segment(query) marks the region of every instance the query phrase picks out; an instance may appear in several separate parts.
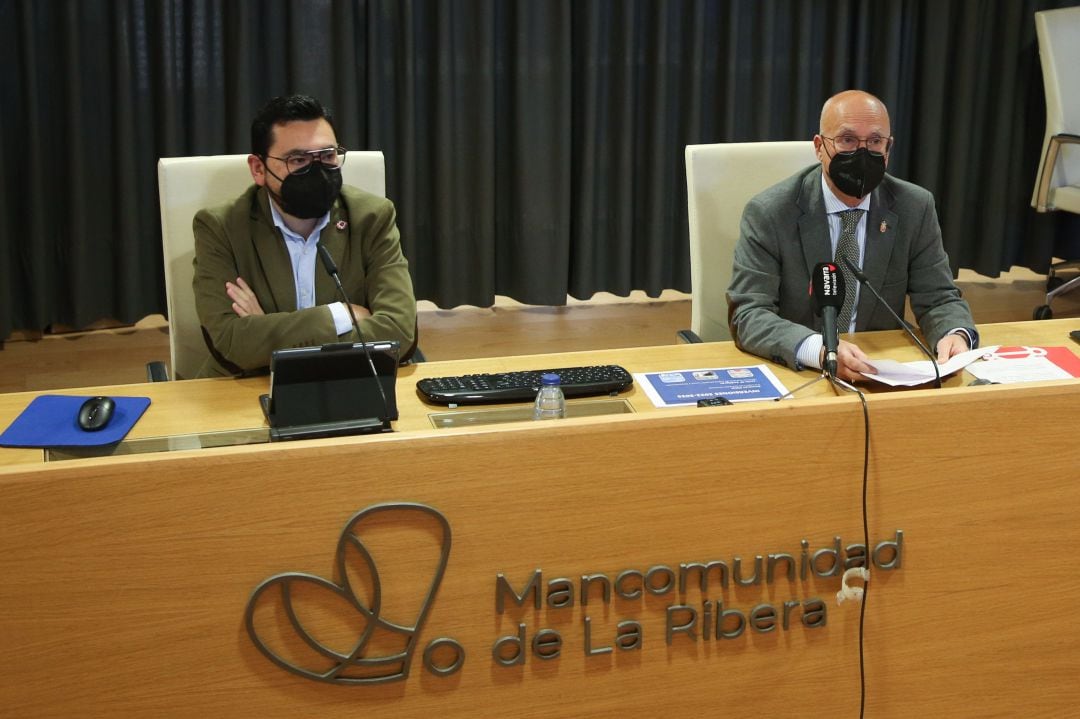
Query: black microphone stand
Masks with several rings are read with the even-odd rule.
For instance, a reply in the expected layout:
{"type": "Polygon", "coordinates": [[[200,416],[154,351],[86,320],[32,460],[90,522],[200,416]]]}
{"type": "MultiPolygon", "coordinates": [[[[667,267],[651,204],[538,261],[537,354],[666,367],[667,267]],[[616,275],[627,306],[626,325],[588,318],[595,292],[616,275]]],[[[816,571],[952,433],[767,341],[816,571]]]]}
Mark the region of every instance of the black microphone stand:
{"type": "Polygon", "coordinates": [[[374,364],[370,349],[361,332],[349,298],[343,287],[336,264],[329,252],[321,242],[315,245],[324,267],[335,283],[337,291],[343,299],[354,329],[363,349],[375,383],[381,397],[384,410],[382,420],[385,426],[389,429],[389,404],[380,378],[374,364]]]}
{"type": "Polygon", "coordinates": [[[845,391],[858,394],[860,392],[856,387],[844,380],[822,369],[821,374],[817,377],[774,399],[774,401],[780,401],[793,396],[802,390],[815,384],[823,380],[829,381],[835,389],[838,388],[845,391]]]}
{"type": "Polygon", "coordinates": [[[810,286],[811,294],[814,301],[815,313],[822,316],[822,334],[825,351],[822,357],[822,370],[820,376],[776,398],[777,402],[792,396],[798,392],[823,380],[828,380],[833,386],[834,390],[838,388],[851,392],[860,392],[855,387],[836,376],[837,368],[837,352],[829,349],[839,347],[839,328],[836,321],[836,301],[844,295],[843,275],[838,273],[834,263],[820,263],[814,268],[810,286]]]}

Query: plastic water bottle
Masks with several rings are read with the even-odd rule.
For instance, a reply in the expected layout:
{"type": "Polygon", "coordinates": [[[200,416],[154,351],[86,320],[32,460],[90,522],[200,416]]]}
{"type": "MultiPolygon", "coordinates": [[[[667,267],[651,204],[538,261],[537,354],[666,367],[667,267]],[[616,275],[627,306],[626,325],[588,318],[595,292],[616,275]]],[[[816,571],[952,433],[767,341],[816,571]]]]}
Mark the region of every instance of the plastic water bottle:
{"type": "Polygon", "coordinates": [[[546,373],[541,376],[541,386],[536,398],[534,409],[534,420],[558,419],[565,417],[565,398],[561,389],[559,375],[552,373],[546,373]]]}

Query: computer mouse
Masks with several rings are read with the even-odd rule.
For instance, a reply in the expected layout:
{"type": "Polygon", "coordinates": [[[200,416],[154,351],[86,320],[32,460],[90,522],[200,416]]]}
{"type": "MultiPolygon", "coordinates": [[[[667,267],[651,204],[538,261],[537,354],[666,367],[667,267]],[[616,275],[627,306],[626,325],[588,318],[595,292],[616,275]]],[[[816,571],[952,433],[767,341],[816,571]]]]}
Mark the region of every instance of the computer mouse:
{"type": "Polygon", "coordinates": [[[107,426],[113,416],[116,405],[115,401],[111,398],[103,396],[96,396],[88,399],[82,404],[78,412],[77,419],[78,426],[85,431],[98,431],[107,426]]]}

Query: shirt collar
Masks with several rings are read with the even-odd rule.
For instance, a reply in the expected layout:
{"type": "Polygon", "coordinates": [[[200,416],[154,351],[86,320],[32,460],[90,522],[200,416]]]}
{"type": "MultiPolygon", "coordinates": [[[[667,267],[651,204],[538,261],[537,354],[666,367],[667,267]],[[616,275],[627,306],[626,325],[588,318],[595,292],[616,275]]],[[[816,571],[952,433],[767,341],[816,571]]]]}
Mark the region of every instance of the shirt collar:
{"type": "Polygon", "coordinates": [[[268,192],[267,194],[272,220],[275,226],[279,228],[286,237],[297,240],[301,242],[306,242],[310,238],[318,238],[322,231],[327,225],[330,219],[329,210],[319,221],[313,229],[308,238],[303,237],[289,228],[285,223],[273,199],[268,192]]]}

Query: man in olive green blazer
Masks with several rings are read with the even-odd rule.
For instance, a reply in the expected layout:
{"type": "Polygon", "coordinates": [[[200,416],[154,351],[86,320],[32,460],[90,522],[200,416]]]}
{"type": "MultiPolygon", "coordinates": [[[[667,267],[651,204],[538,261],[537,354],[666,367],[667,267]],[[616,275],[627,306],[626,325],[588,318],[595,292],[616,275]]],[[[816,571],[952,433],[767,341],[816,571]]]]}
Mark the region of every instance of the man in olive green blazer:
{"type": "Polygon", "coordinates": [[[348,311],[316,253],[321,243],[333,258],[365,341],[397,340],[403,353],[414,346],[416,325],[415,302],[407,262],[402,253],[392,202],[340,183],[340,164],[344,150],[338,146],[328,111],[312,98],[293,96],[271,100],[252,124],[253,153],[247,158],[255,185],[234,201],[198,212],[194,220],[195,252],[193,284],[197,310],[211,357],[197,375],[203,377],[255,373],[266,370],[273,350],[360,339],[352,328],[348,311]]]}

